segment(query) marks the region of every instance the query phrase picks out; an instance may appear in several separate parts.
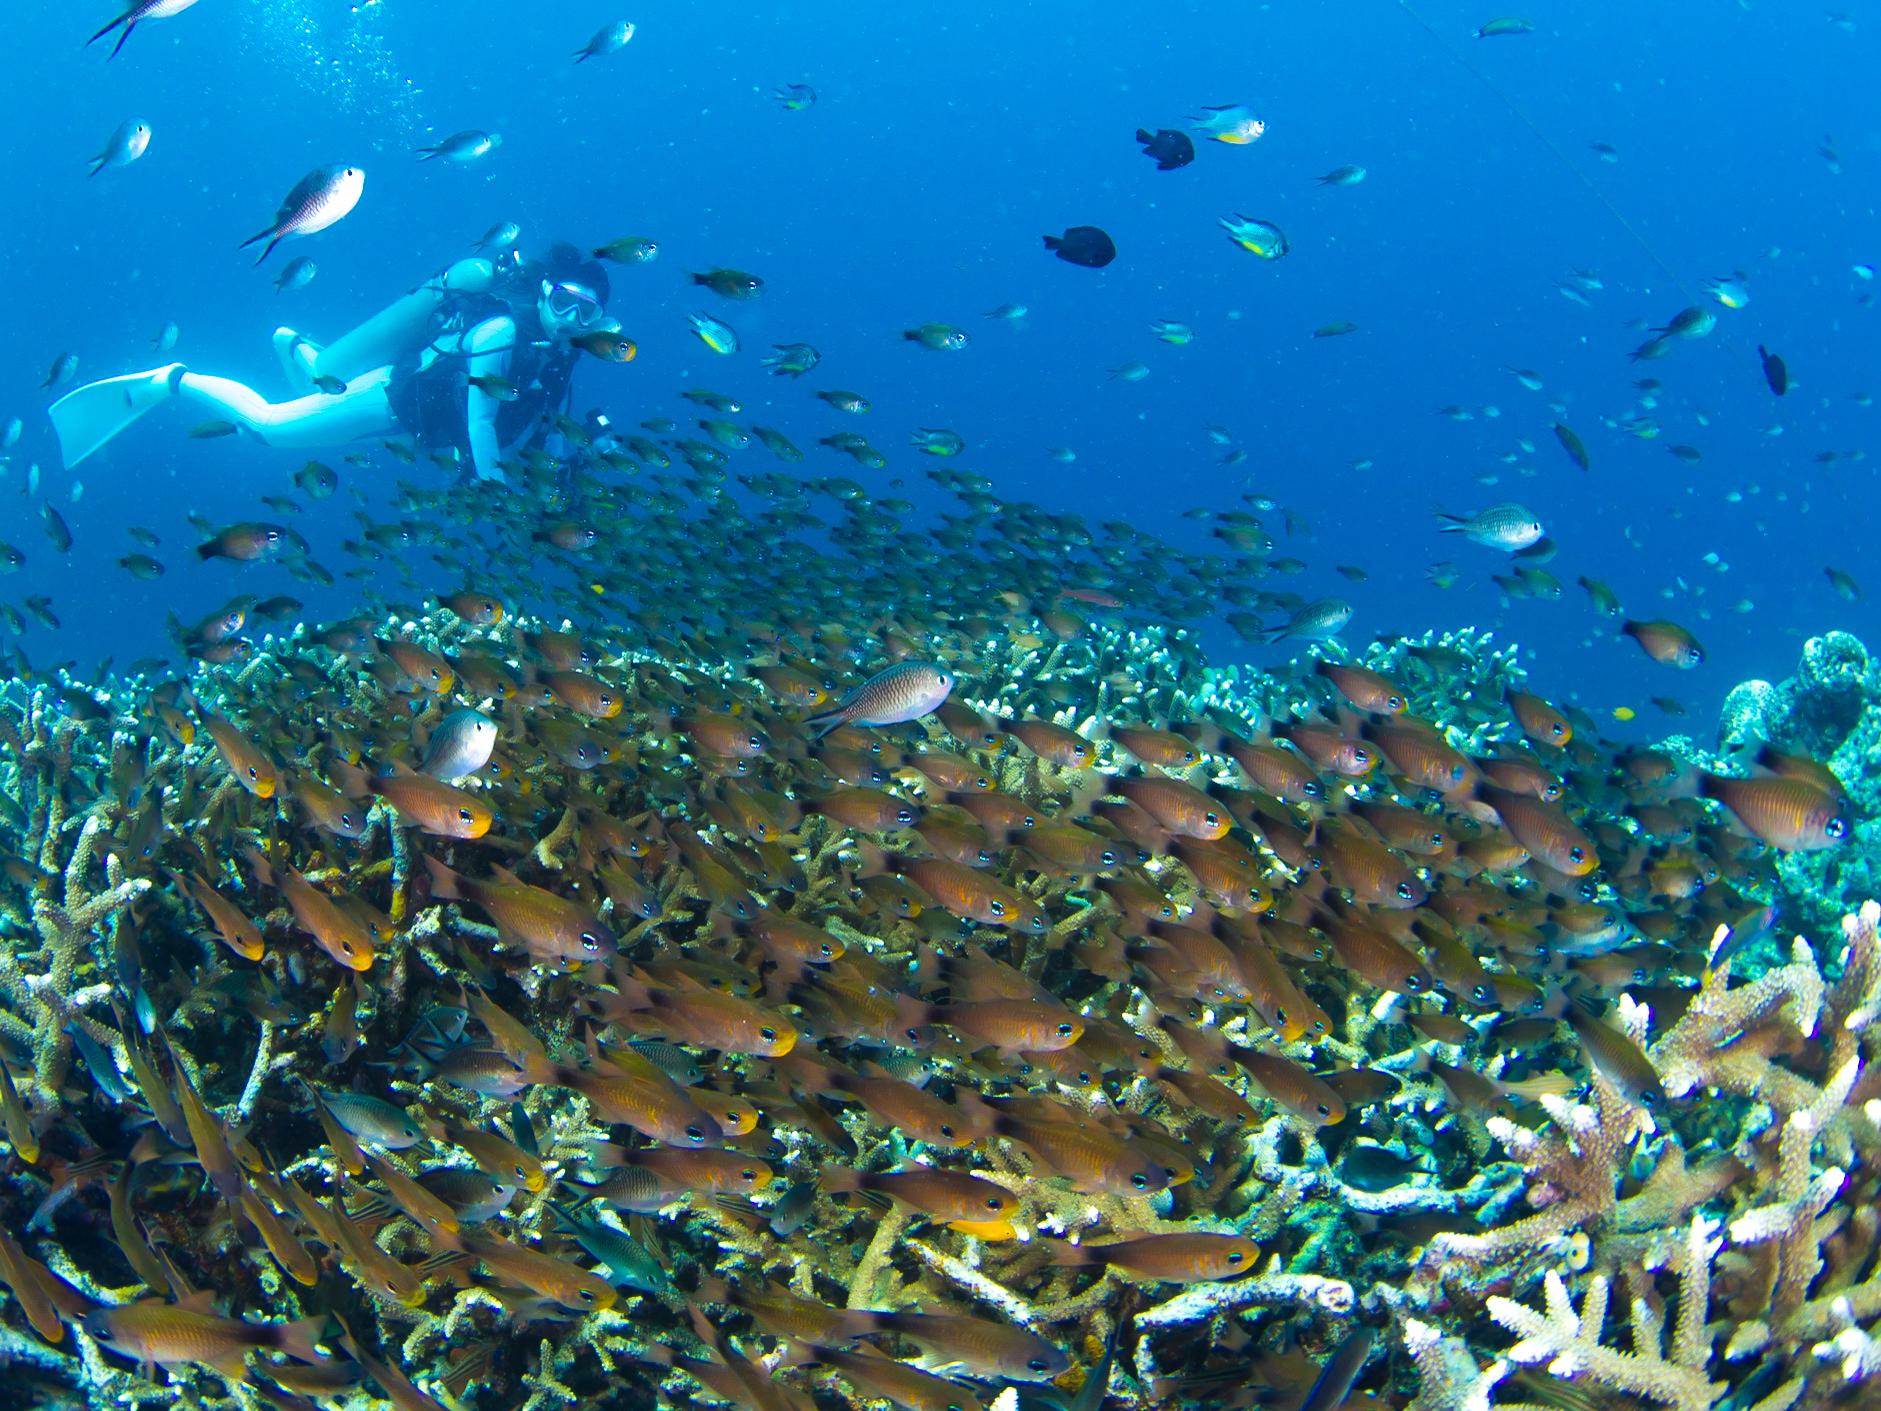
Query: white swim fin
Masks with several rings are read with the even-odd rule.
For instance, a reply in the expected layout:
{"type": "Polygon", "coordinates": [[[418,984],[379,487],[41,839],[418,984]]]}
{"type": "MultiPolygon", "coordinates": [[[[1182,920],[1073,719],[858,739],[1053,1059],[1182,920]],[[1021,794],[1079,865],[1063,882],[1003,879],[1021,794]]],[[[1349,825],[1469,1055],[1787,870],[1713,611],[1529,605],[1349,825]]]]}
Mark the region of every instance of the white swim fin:
{"type": "Polygon", "coordinates": [[[177,363],[143,372],[111,377],[75,389],[52,404],[47,411],[60,443],[65,468],[75,467],[148,411],[173,397],[175,377],[183,371],[183,364],[177,363]]]}

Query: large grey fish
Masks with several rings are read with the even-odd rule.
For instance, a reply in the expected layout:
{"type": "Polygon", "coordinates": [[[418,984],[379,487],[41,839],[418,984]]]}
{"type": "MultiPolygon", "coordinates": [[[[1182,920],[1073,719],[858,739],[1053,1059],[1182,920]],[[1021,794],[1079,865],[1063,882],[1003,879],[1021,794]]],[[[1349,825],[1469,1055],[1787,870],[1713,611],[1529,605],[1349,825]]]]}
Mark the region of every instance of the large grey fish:
{"type": "Polygon", "coordinates": [[[807,718],[805,722],[817,738],[844,724],[869,726],[905,723],[934,712],[946,699],[957,680],[952,672],[935,663],[907,661],[888,667],[851,692],[837,708],[807,718]]]}
{"type": "Polygon", "coordinates": [[[246,240],[237,249],[243,249],[262,240],[269,241],[256,263],[263,262],[282,239],[316,233],[335,225],[355,208],[363,192],[364,170],[354,166],[336,164],[314,170],[301,179],[281,202],[272,225],[246,240]]]}
{"type": "Polygon", "coordinates": [[[447,781],[476,773],[489,762],[497,736],[497,724],[488,716],[471,707],[452,712],[440,722],[429,738],[419,768],[421,773],[447,781]]]}

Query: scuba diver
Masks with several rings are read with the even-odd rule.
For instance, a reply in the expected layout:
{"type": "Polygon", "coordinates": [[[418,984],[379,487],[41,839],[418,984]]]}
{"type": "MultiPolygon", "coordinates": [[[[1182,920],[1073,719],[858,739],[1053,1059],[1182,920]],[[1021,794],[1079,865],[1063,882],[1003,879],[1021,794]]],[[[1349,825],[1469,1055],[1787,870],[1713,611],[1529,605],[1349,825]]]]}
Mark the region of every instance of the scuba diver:
{"type": "Polygon", "coordinates": [[[328,448],[361,438],[408,434],[431,453],[453,452],[476,479],[502,480],[501,459],[544,440],[550,415],[564,409],[575,364],[583,350],[615,363],[629,361],[637,349],[604,310],[610,286],[604,269],[570,245],[558,243],[540,260],[525,260],[514,250],[494,259],[464,258],[324,348],[285,326],[272,335],[276,353],[297,397],[272,403],[244,383],[192,371],[180,363],[106,379],[75,389],[48,408],[67,468],[74,467],[147,412],[172,400],[187,402],[275,447],[328,448]]]}

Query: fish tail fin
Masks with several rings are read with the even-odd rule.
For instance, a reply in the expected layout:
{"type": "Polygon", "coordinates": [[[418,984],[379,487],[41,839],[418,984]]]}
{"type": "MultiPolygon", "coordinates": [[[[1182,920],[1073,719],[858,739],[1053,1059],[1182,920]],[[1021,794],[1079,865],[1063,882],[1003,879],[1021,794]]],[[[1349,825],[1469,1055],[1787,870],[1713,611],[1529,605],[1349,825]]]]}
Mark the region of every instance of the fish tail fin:
{"type": "Polygon", "coordinates": [[[285,234],[280,226],[272,226],[254,234],[235,248],[242,250],[264,240],[269,241],[255,262],[257,266],[265,261],[285,234]]]}
{"type": "Polygon", "coordinates": [[[925,1035],[929,1029],[938,1007],[910,995],[897,995],[895,1003],[897,1024],[907,1036],[925,1035]]]}
{"type": "Polygon", "coordinates": [[[125,25],[130,12],[126,10],[94,33],[86,42],[86,47],[109,34],[120,27],[125,25]]]}
{"type": "Polygon", "coordinates": [[[846,722],[849,718],[845,708],[840,707],[835,709],[818,713],[805,717],[802,723],[806,729],[810,731],[812,739],[821,739],[846,722]]]}
{"type": "Polygon", "coordinates": [[[462,877],[445,864],[429,855],[422,855],[431,884],[431,895],[434,900],[463,900],[462,877]]]}
{"type": "Polygon", "coordinates": [[[1442,510],[1438,510],[1433,512],[1438,519],[1445,521],[1440,527],[1439,532],[1461,532],[1462,528],[1467,522],[1467,517],[1454,514],[1442,510]]]}
{"type": "Polygon", "coordinates": [[[863,1173],[845,1165],[827,1162],[821,1169],[818,1179],[819,1188],[828,1193],[854,1193],[862,1190],[864,1178],[863,1173]]]}
{"type": "Polygon", "coordinates": [[[1060,249],[1063,243],[1061,238],[1053,235],[1046,235],[1042,237],[1045,249],[1049,251],[1056,251],[1060,249]]]}
{"type": "Polygon", "coordinates": [[[1053,1265],[1060,1268],[1084,1268],[1100,1263],[1101,1259],[1094,1251],[1082,1245],[1063,1241],[1040,1241],[1053,1265]]]}
{"type": "Polygon", "coordinates": [[[300,1361],[312,1364],[323,1363],[329,1359],[319,1350],[319,1343],[325,1332],[328,1321],[327,1315],[321,1314],[274,1325],[275,1330],[270,1346],[300,1361]]]}

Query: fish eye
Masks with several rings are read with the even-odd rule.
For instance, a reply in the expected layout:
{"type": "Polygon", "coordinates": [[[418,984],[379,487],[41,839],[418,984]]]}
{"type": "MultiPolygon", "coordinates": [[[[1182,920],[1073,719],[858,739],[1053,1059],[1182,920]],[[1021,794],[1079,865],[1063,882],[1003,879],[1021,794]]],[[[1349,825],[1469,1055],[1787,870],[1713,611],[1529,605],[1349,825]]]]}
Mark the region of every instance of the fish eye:
{"type": "Polygon", "coordinates": [[[473,818],[472,812],[466,807],[458,809],[459,820],[465,823],[470,823],[473,818]]]}
{"type": "Polygon", "coordinates": [[[1428,845],[1439,848],[1443,846],[1445,841],[1444,835],[1440,832],[1434,832],[1428,836],[1428,845]]]}
{"type": "Polygon", "coordinates": [[[1131,1174],[1131,1183],[1133,1187],[1140,1190],[1147,1189],[1149,1184],[1149,1180],[1148,1176],[1141,1172],[1131,1174]]]}
{"type": "Polygon", "coordinates": [[[752,1182],[757,1179],[757,1173],[751,1169],[746,1169],[739,1173],[741,1181],[752,1182]]]}
{"type": "Polygon", "coordinates": [[[983,775],[975,777],[973,788],[980,790],[987,790],[991,788],[990,781],[983,775]]]}
{"type": "Polygon", "coordinates": [[[353,816],[348,812],[343,812],[338,816],[338,820],[342,827],[352,827],[354,824],[353,816]]]}
{"type": "Polygon", "coordinates": [[[1401,696],[1396,694],[1392,694],[1387,697],[1386,702],[1388,709],[1395,711],[1401,710],[1405,708],[1405,699],[1401,696]]]}
{"type": "Polygon", "coordinates": [[[1570,848],[1568,852],[1568,857],[1573,863],[1578,864],[1585,860],[1585,852],[1583,848],[1577,845],[1570,848]]]}
{"type": "Polygon", "coordinates": [[[247,766],[246,773],[250,779],[258,779],[258,770],[253,766],[247,766]]]}
{"type": "Polygon", "coordinates": [[[514,1173],[519,1180],[527,1180],[527,1172],[523,1166],[518,1165],[513,1168],[514,1173]]]}
{"type": "Polygon", "coordinates": [[[1414,973],[1406,977],[1406,988],[1413,993],[1421,993],[1426,987],[1426,980],[1420,973],[1414,973]]]}
{"type": "Polygon", "coordinates": [[[590,932],[585,932],[580,935],[579,939],[584,948],[588,950],[597,950],[600,945],[599,937],[590,932]]]}
{"type": "Polygon", "coordinates": [[[1034,815],[1028,814],[1023,817],[1021,826],[1029,829],[1036,826],[1036,820],[1034,815]]]}
{"type": "Polygon", "coordinates": [[[705,1134],[701,1128],[695,1124],[690,1124],[685,1129],[685,1134],[688,1139],[694,1141],[703,1141],[705,1134]]]}
{"type": "Polygon", "coordinates": [[[951,1139],[954,1135],[954,1130],[951,1124],[942,1124],[938,1129],[942,1136],[951,1139]]]}
{"type": "MultiPolygon", "coordinates": [[[[1238,1251],[1228,1253],[1226,1262],[1231,1266],[1236,1265],[1242,1262],[1244,1258],[1244,1254],[1238,1251]]],[[[1322,1114],[1326,1112],[1326,1108],[1322,1106],[1319,1110],[1322,1114]]]]}
{"type": "Polygon", "coordinates": [[[747,737],[747,741],[748,747],[754,750],[762,750],[764,743],[763,737],[757,734],[753,734],[747,737]]]}
{"type": "Polygon", "coordinates": [[[904,807],[897,810],[897,820],[904,825],[910,824],[913,820],[913,815],[911,810],[904,807]]]}
{"type": "Polygon", "coordinates": [[[777,1037],[775,1029],[767,1026],[760,1029],[760,1035],[761,1039],[767,1042],[773,1042],[777,1037]]]}
{"type": "Polygon", "coordinates": [[[1203,816],[1205,825],[1212,828],[1219,825],[1220,819],[1219,814],[1213,811],[1208,811],[1203,816]]]}
{"type": "Polygon", "coordinates": [[[354,953],[354,946],[349,940],[341,939],[339,943],[341,949],[344,954],[351,955],[354,953]]]}
{"type": "Polygon", "coordinates": [[[1308,798],[1321,798],[1324,793],[1324,787],[1318,779],[1312,779],[1304,782],[1301,787],[1301,793],[1308,798]]]}
{"type": "Polygon", "coordinates": [[[595,1300],[595,1296],[592,1291],[584,1288],[577,1290],[577,1297],[585,1304],[592,1304],[595,1300]]]}
{"type": "Polygon", "coordinates": [[[992,899],[989,903],[989,909],[992,915],[996,917],[1003,917],[1006,913],[1006,908],[1004,902],[997,899],[992,899]]]}
{"type": "Polygon", "coordinates": [[[1848,830],[1846,821],[1838,816],[1829,820],[1824,829],[1826,836],[1832,839],[1840,839],[1846,836],[1848,830]]]}
{"type": "Polygon", "coordinates": [[[1484,983],[1479,983],[1472,988],[1471,993],[1473,999],[1478,1003],[1487,1004],[1493,1001],[1494,991],[1491,985],[1484,983]]]}
{"type": "Polygon", "coordinates": [[[1057,1033],[1061,1036],[1069,1037],[1075,1032],[1074,1025],[1069,1022],[1062,1022],[1057,1027],[1057,1033]]]}
{"type": "Polygon", "coordinates": [[[1116,853],[1112,849],[1106,848],[1098,855],[1103,866],[1113,866],[1117,861],[1116,853]]]}
{"type": "Polygon", "coordinates": [[[1028,1360],[1027,1365],[1028,1369],[1035,1372],[1043,1372],[1049,1370],[1050,1364],[1045,1360],[1041,1358],[1033,1358],[1028,1360]]]}

